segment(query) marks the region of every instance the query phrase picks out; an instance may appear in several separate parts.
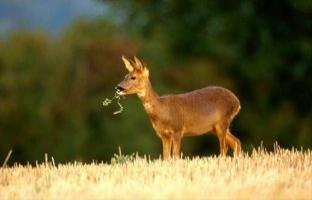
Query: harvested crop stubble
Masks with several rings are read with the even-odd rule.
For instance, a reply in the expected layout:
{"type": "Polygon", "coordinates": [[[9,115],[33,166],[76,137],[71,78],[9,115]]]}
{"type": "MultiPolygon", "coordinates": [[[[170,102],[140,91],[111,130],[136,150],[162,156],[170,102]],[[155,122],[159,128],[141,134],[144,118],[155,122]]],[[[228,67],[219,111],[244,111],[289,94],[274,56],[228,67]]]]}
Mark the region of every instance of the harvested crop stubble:
{"type": "Polygon", "coordinates": [[[17,165],[11,168],[2,168],[0,172],[0,199],[57,199],[61,198],[72,199],[96,199],[100,198],[107,199],[212,199],[220,198],[233,199],[243,199],[247,198],[258,199],[312,199],[312,155],[311,150],[302,151],[276,148],[274,152],[269,153],[262,149],[255,150],[249,155],[245,154],[235,157],[216,157],[218,156],[200,158],[171,160],[167,161],[137,158],[123,164],[112,165],[101,163],[82,164],[82,163],[52,165],[44,163],[34,167],[17,165]]]}

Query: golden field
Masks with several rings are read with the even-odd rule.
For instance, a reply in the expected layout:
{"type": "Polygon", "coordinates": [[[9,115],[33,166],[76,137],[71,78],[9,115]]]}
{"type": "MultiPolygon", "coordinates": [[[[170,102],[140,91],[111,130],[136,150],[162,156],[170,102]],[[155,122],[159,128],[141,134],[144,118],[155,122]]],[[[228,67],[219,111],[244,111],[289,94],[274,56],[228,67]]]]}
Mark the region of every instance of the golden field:
{"type": "Polygon", "coordinates": [[[249,153],[234,157],[222,157],[216,156],[190,159],[186,158],[166,161],[158,160],[150,160],[138,157],[123,164],[89,163],[91,164],[75,163],[61,164],[55,165],[47,161],[35,166],[24,166],[15,164],[13,167],[1,168],[0,173],[0,199],[312,199],[312,155],[311,150],[287,150],[276,147],[274,152],[268,152],[260,148],[249,153]]]}

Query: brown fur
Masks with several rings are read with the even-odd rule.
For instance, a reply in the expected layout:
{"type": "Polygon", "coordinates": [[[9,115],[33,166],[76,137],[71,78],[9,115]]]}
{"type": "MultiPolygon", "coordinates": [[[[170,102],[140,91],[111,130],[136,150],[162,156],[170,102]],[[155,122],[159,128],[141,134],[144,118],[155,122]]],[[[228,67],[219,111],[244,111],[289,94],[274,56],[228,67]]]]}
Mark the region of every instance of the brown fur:
{"type": "Polygon", "coordinates": [[[180,156],[180,147],[181,141],[184,136],[195,136],[204,134],[208,132],[212,132],[218,136],[221,155],[226,155],[228,145],[236,153],[240,152],[241,148],[240,141],[231,133],[229,129],[232,119],[236,116],[240,109],[240,103],[237,97],[230,91],[221,87],[207,87],[186,93],[174,95],[159,96],[153,89],[149,79],[149,73],[145,64],[140,60],[135,57],[135,62],[129,61],[123,57],[125,64],[130,72],[118,86],[122,95],[131,94],[135,93],[139,96],[157,134],[161,138],[163,145],[163,156],[165,160],[171,156],[171,150],[174,157],[180,156]]]}

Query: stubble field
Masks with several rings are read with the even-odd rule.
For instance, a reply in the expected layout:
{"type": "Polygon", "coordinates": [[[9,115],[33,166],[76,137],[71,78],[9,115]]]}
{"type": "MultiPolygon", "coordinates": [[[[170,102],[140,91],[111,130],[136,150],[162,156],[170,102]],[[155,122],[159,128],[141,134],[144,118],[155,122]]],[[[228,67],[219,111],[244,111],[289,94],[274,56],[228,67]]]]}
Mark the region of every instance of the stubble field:
{"type": "Polygon", "coordinates": [[[312,199],[312,155],[311,150],[287,150],[276,147],[274,152],[268,152],[262,149],[253,150],[251,154],[244,154],[234,157],[222,157],[216,156],[190,159],[186,158],[166,161],[158,160],[150,160],[142,158],[136,158],[123,163],[110,164],[102,163],[93,163],[85,164],[81,163],[55,164],[47,162],[33,166],[25,166],[17,165],[0,169],[0,199],[312,199]]]}

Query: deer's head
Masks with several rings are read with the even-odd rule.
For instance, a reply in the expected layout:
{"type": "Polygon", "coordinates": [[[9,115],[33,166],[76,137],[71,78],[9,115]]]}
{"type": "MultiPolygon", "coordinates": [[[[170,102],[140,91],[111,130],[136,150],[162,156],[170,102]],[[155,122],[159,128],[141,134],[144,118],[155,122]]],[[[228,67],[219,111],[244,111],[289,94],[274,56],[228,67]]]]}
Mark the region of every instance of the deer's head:
{"type": "Polygon", "coordinates": [[[117,94],[121,95],[136,94],[134,93],[140,94],[144,93],[147,83],[148,85],[149,76],[149,72],[146,66],[143,62],[143,61],[139,59],[136,57],[134,57],[134,61],[127,59],[123,56],[122,55],[122,59],[124,63],[126,68],[129,72],[125,77],[123,81],[119,83],[117,87],[116,86],[117,92],[117,94]]]}

